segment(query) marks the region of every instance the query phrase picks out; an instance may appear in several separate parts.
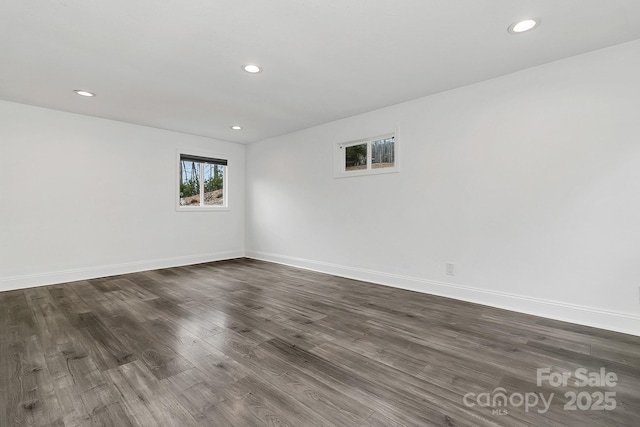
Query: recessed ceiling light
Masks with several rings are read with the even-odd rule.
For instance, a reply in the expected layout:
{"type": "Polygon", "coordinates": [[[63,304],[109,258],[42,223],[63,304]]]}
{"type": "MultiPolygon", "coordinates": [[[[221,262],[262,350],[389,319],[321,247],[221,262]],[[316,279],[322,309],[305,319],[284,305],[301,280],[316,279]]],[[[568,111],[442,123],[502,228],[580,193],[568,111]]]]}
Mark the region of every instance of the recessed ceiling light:
{"type": "Polygon", "coordinates": [[[539,19],[529,19],[521,21],[512,24],[508,29],[509,32],[514,34],[521,33],[528,31],[532,29],[538,25],[540,21],[539,19]]]}
{"type": "Polygon", "coordinates": [[[92,97],[96,96],[95,93],[90,92],[83,90],[74,90],[75,93],[81,96],[88,97],[92,97]]]}
{"type": "Polygon", "coordinates": [[[261,67],[258,66],[253,64],[247,64],[242,67],[243,70],[249,73],[250,73],[254,74],[259,73],[262,71],[261,67]]]}
{"type": "Polygon", "coordinates": [[[230,127],[233,130],[241,130],[242,128],[243,127],[236,125],[234,125],[230,127]]]}

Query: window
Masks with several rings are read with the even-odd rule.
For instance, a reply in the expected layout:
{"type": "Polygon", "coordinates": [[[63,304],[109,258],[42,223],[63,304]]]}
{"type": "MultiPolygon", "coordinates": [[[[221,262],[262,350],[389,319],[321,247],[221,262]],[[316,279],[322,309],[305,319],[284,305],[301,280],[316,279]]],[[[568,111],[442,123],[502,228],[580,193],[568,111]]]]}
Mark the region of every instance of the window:
{"type": "Polygon", "coordinates": [[[368,157],[368,146],[365,142],[365,144],[358,144],[344,147],[345,152],[345,156],[344,163],[345,171],[362,170],[367,169],[368,157]]]}
{"type": "Polygon", "coordinates": [[[395,167],[395,136],[370,142],[371,152],[371,169],[387,168],[391,168],[395,167]]]}
{"type": "Polygon", "coordinates": [[[216,208],[224,208],[228,207],[226,180],[227,182],[227,160],[222,159],[183,154],[179,154],[179,162],[178,207],[185,210],[201,208],[215,209],[216,208]]]}
{"type": "Polygon", "coordinates": [[[383,173],[398,172],[397,157],[397,143],[395,134],[389,134],[361,140],[337,144],[335,153],[334,176],[339,177],[357,176],[383,173]]]}

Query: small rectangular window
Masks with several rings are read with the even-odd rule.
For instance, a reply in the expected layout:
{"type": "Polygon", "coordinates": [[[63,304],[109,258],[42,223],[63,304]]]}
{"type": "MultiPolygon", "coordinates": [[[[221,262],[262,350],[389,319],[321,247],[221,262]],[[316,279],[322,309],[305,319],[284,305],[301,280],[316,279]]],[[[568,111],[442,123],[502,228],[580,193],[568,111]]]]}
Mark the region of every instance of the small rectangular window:
{"type": "Polygon", "coordinates": [[[398,171],[397,157],[398,153],[398,146],[395,133],[361,140],[348,142],[337,144],[335,151],[334,177],[341,177],[356,176],[376,174],[394,172],[398,171]]]}
{"type": "Polygon", "coordinates": [[[367,169],[368,147],[366,143],[364,144],[359,144],[345,147],[345,171],[360,170],[367,169]]]}
{"type": "Polygon", "coordinates": [[[391,137],[370,142],[372,151],[371,156],[372,169],[395,167],[395,137],[391,137]]]}
{"type": "Polygon", "coordinates": [[[228,161],[224,159],[206,157],[184,154],[180,154],[179,159],[179,183],[178,206],[182,208],[206,208],[227,207],[226,181],[228,161]]]}

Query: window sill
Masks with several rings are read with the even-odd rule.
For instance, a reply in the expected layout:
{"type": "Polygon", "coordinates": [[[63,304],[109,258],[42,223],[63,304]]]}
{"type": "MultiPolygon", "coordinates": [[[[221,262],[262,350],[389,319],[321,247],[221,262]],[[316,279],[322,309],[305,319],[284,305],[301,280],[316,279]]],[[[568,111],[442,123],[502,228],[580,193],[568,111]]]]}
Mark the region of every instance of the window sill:
{"type": "Polygon", "coordinates": [[[398,173],[399,171],[398,167],[394,167],[392,168],[369,169],[361,170],[357,170],[346,172],[339,172],[334,174],[334,178],[346,178],[353,177],[374,175],[383,174],[398,173]]]}
{"type": "Polygon", "coordinates": [[[216,211],[221,212],[226,211],[230,211],[229,207],[204,206],[193,206],[189,207],[183,206],[179,206],[175,208],[177,212],[212,212],[216,211]]]}

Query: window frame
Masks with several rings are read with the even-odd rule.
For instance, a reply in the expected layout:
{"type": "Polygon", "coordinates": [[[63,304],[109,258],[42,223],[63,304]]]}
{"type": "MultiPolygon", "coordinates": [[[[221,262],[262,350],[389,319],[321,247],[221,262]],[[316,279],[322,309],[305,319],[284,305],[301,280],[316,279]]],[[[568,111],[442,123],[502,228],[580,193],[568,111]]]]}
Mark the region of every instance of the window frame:
{"type": "Polygon", "coordinates": [[[334,178],[343,178],[361,176],[395,173],[399,172],[399,148],[398,131],[392,132],[371,137],[344,142],[340,142],[334,145],[334,178]],[[394,167],[376,168],[372,168],[372,143],[381,140],[394,138],[394,167]],[[346,148],[353,146],[361,145],[366,143],[367,149],[367,156],[366,169],[362,169],[349,171],[346,170],[346,148]]]}
{"type": "MultiPolygon", "coordinates": [[[[176,157],[176,166],[174,200],[176,211],[181,212],[225,211],[230,211],[229,194],[229,170],[231,162],[228,156],[214,153],[188,149],[178,149],[176,157]],[[206,163],[206,160],[211,160],[213,164],[217,160],[223,160],[227,162],[224,168],[223,175],[223,205],[200,205],[196,206],[190,205],[180,205],[180,185],[182,177],[181,170],[181,162],[183,156],[189,157],[200,158],[204,161],[200,164],[206,163]]],[[[200,185],[200,196],[201,204],[204,199],[204,185],[200,185]]]]}

